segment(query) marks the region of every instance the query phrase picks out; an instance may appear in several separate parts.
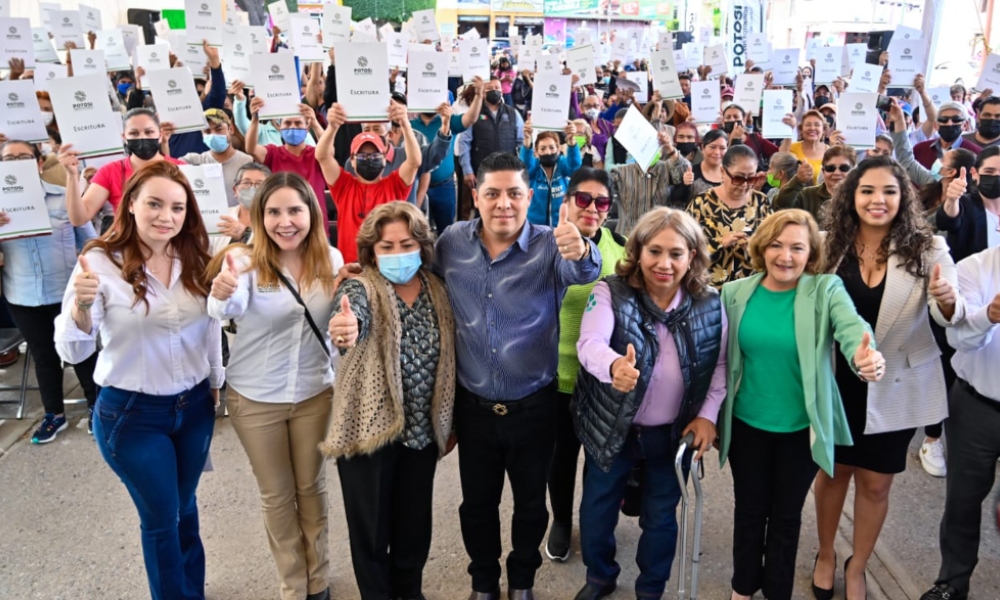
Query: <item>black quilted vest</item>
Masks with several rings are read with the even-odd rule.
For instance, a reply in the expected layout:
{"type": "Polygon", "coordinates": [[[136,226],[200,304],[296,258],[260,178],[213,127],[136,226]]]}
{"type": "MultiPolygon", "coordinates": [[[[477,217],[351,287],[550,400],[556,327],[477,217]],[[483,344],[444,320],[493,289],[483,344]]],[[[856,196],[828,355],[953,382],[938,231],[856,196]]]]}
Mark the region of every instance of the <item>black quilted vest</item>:
{"type": "Polygon", "coordinates": [[[517,154],[519,150],[517,146],[517,114],[515,108],[504,104],[500,105],[495,120],[484,101],[480,114],[471,129],[472,143],[470,157],[473,172],[477,173],[482,160],[494,152],[501,152],[517,154]]]}
{"type": "MultiPolygon", "coordinates": [[[[571,410],[577,435],[585,449],[606,472],[622,448],[649,384],[659,350],[655,327],[656,320],[651,311],[652,302],[645,294],[628,286],[624,280],[614,275],[604,279],[611,291],[615,321],[610,347],[623,356],[629,343],[634,345],[640,377],[634,389],[628,393],[621,393],[608,384],[602,383],[581,367],[571,404],[571,410]]],[[[679,439],[683,430],[698,414],[708,393],[720,350],[722,331],[721,301],[716,290],[709,290],[706,297],[698,299],[686,294],[680,305],[667,315],[666,324],[673,337],[678,353],[685,391],[680,412],[671,429],[672,439],[679,439]]]]}

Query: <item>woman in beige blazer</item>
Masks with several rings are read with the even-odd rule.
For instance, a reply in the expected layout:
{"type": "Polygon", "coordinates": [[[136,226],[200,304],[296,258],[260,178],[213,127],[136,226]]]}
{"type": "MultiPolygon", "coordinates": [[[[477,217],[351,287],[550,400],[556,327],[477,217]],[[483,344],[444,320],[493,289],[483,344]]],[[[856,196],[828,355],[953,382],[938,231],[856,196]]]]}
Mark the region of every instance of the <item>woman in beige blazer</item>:
{"type": "Polygon", "coordinates": [[[881,382],[870,385],[860,380],[838,352],[836,377],[854,444],[836,447],[834,476],[819,472],[815,484],[819,550],[813,575],[813,592],[817,600],[832,599],[836,565],[833,543],[848,488],[853,478],[855,485],[853,555],[845,564],[846,599],[859,600],[866,597],[865,569],[888,511],[888,495],[894,475],[905,470],[908,447],[917,427],[938,422],[947,416],[946,391],[938,349],[930,328],[928,313],[945,328],[964,318],[964,305],[957,293],[956,269],[943,238],[932,235],[920,216],[918,196],[901,167],[889,157],[873,157],[862,162],[848,176],[829,203],[825,241],[828,270],[840,276],[858,311],[875,332],[875,342],[886,360],[886,373],[881,382]]]}

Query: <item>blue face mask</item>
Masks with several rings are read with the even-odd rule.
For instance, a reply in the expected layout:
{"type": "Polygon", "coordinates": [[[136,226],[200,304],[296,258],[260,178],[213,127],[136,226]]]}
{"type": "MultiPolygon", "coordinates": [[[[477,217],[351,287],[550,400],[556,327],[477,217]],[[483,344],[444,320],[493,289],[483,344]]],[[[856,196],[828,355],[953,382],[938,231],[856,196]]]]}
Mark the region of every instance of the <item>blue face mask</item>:
{"type": "Polygon", "coordinates": [[[293,128],[283,129],[280,132],[283,142],[292,146],[297,146],[301,144],[305,141],[307,133],[307,129],[293,128]]]}
{"type": "Polygon", "coordinates": [[[229,142],[225,135],[213,134],[206,134],[202,136],[204,144],[212,151],[218,153],[225,152],[229,147],[229,142]]]}
{"type": "Polygon", "coordinates": [[[931,175],[934,177],[935,181],[942,181],[943,176],[940,172],[944,165],[940,159],[937,159],[932,165],[930,171],[931,175]]]}
{"type": "Polygon", "coordinates": [[[127,93],[134,85],[131,83],[118,83],[117,86],[117,90],[120,95],[124,97],[127,93]]]}
{"type": "Polygon", "coordinates": [[[415,276],[422,264],[421,254],[419,250],[417,251],[400,254],[378,255],[378,265],[380,273],[388,280],[393,283],[402,285],[409,282],[415,276]]]}

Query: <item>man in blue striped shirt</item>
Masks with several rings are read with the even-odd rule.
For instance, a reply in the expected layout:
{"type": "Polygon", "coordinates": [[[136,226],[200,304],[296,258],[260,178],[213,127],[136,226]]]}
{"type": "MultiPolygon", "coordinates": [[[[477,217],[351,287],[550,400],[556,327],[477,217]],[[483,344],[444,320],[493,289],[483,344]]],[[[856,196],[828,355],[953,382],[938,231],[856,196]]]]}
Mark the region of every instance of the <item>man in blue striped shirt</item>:
{"type": "Polygon", "coordinates": [[[464,543],[471,560],[468,570],[472,578],[472,600],[498,600],[501,550],[499,509],[505,474],[510,478],[515,502],[512,529],[513,549],[506,560],[509,600],[533,600],[534,574],[542,562],[539,547],[547,528],[546,489],[547,471],[554,445],[555,381],[558,358],[559,310],[567,286],[592,282],[600,275],[601,259],[597,247],[566,220],[565,205],[556,229],[526,222],[532,195],[525,166],[514,154],[495,153],[482,160],[473,197],[482,218],[455,224],[443,232],[436,245],[437,270],[446,282],[455,316],[458,384],[455,405],[455,429],[458,439],[460,471],[463,496],[460,515],[464,543]]]}

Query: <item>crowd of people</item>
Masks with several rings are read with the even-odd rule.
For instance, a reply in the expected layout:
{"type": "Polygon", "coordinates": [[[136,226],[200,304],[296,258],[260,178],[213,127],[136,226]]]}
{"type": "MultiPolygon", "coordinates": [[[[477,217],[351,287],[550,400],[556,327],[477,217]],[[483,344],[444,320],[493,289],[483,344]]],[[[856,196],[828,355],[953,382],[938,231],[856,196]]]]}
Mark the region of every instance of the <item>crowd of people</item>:
{"type": "MultiPolygon", "coordinates": [[[[664,99],[652,88],[644,106],[615,81],[642,63],[598,67],[598,85],[575,85],[563,132],[534,132],[529,114],[534,71],[502,53],[490,78],[468,81],[434,112],[409,113],[404,93],[394,92],[383,122],[351,123],[337,99],[335,55],[326,74],[317,63],[305,69],[299,115],[263,122],[263,101],[238,81],[227,82],[217,50],[205,44],[207,79],[199,83],[207,129],[177,135],[139,85],[143,73],[118,73],[108,99],[122,110],[124,156],[94,168],[61,138],[49,97],[38,92],[51,140],[43,145],[2,137],[0,159],[36,162],[52,226],[52,235],[1,241],[6,308],[33,353],[45,415],[31,442],[48,443],[67,427],[61,387],[63,362],[73,365],[89,403],[88,431],[137,506],[149,592],[155,600],[204,598],[206,564],[196,498],[221,396],[257,481],[264,524],[283,600],[329,599],[327,459],[336,460],[357,587],[363,600],[419,600],[432,537],[433,481],[438,461],[457,448],[462,497],[458,518],[469,562],[471,600],[499,600],[501,589],[500,501],[507,477],[514,504],[506,576],[508,600],[531,600],[543,552],[556,563],[569,559],[575,509],[586,577],[575,600],[597,600],[615,591],[621,570],[614,534],[628,489],[639,484],[636,598],[662,598],[675,556],[680,489],[673,465],[680,437],[694,434],[685,469],[716,446],[733,479],[732,599],[791,599],[804,502],[814,487],[818,546],[811,586],[816,600],[831,600],[840,557],[848,599],[867,598],[865,572],[886,518],[894,475],[906,470],[911,439],[922,429],[921,463],[930,475],[948,478],[941,528],[942,569],[922,600],[962,600],[977,562],[982,503],[992,488],[1000,446],[1000,385],[990,373],[1000,356],[1000,104],[989,89],[973,99],[957,85],[950,101],[934,107],[919,75],[910,96],[892,97],[869,149],[850,148],[836,125],[836,99],[850,83],[811,86],[812,67],[802,68],[788,122],[799,139],[765,140],[754,108],[734,104],[731,78],[719,77],[723,101],[714,124],[694,124],[688,98],[664,99]],[[210,237],[181,164],[221,164],[230,208],[210,237]],[[657,131],[660,153],[655,165],[640,165],[614,134],[633,104],[657,131]],[[834,543],[850,483],[855,487],[852,556],[836,557],[834,543]],[[583,493],[573,499],[583,447],[583,493]]],[[[686,95],[692,80],[712,77],[704,66],[681,80],[686,95]]],[[[892,72],[885,68],[881,92],[891,92],[892,72]]],[[[12,61],[11,78],[32,77],[12,61]]]]}

